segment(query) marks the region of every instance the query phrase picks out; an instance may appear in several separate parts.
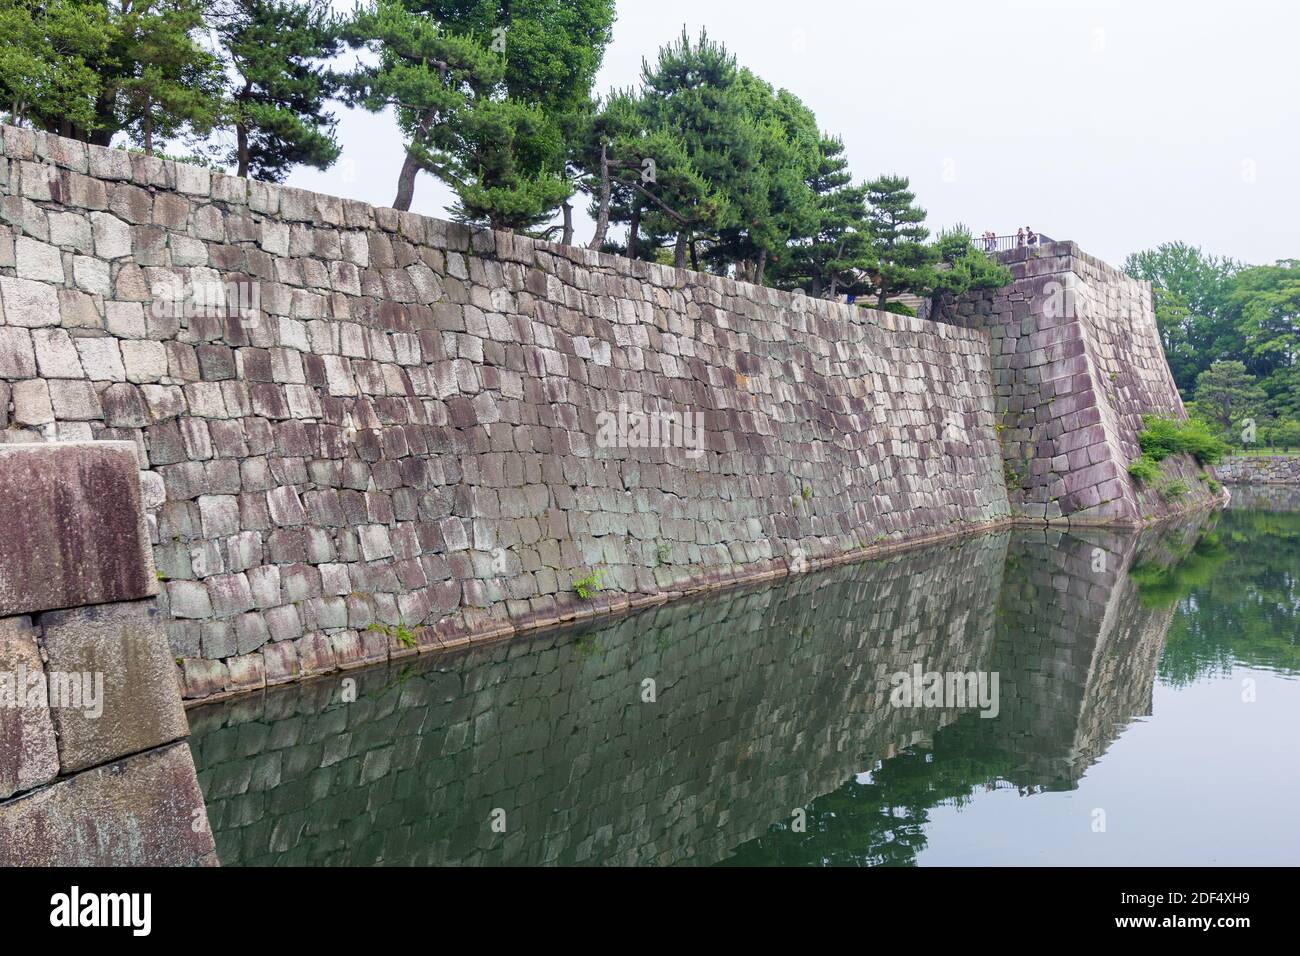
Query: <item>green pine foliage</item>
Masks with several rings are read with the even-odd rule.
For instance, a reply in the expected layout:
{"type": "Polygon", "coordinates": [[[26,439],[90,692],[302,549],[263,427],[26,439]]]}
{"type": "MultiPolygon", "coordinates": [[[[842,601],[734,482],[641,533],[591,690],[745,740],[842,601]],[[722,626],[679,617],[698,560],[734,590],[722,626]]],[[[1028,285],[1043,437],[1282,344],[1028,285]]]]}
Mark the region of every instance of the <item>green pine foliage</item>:
{"type": "Polygon", "coordinates": [[[342,50],[342,26],[330,12],[328,0],[220,0],[210,8],[209,17],[228,68],[224,125],[234,128],[235,144],[222,159],[241,175],[279,182],[297,165],[326,169],[338,158],[341,150],[335,136],[336,118],[325,106],[338,92],[340,80],[325,63],[342,50]]]}

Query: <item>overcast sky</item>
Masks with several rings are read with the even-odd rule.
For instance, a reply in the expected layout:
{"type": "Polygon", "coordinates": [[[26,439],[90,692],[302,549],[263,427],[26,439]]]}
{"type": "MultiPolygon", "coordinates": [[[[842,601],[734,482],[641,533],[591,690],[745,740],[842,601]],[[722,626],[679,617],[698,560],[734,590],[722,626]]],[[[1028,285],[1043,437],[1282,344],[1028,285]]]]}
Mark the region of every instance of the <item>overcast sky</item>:
{"type": "MultiPolygon", "coordinates": [[[[864,179],[887,171],[908,175],[933,229],[958,222],[1006,235],[1025,223],[1056,239],[1075,239],[1087,250],[1117,265],[1127,253],[1178,238],[1254,264],[1300,255],[1296,224],[1300,208],[1300,3],[1262,0],[892,0],[888,3],[817,0],[620,0],[614,35],[596,86],[598,92],[635,83],[643,60],[686,28],[693,36],[703,27],[761,77],[796,94],[814,111],[823,130],[843,136],[854,175],[864,179]]],[[[392,203],[403,146],[391,117],[339,109],[342,161],[329,171],[297,170],[290,184],[385,205],[392,203]]],[[[424,173],[418,180],[414,210],[442,217],[450,192],[424,173]]],[[[589,219],[580,216],[577,240],[590,239],[589,219]]],[[[340,10],[352,10],[354,0],[334,0],[340,10]]]]}

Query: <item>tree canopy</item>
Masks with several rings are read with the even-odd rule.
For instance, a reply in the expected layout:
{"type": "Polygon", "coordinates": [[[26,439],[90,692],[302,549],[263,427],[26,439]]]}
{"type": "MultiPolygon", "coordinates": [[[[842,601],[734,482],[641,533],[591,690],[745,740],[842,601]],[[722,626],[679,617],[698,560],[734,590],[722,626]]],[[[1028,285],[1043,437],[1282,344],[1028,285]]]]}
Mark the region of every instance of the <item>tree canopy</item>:
{"type": "MultiPolygon", "coordinates": [[[[1219,425],[1228,440],[1240,441],[1241,417],[1254,417],[1263,432],[1292,433],[1300,410],[1300,261],[1288,258],[1266,266],[1252,266],[1211,255],[1180,241],[1128,256],[1123,267],[1130,275],[1152,281],[1157,323],[1174,378],[1185,399],[1193,400],[1192,411],[1219,425]]],[[[1268,436],[1262,434],[1258,440],[1267,444],[1268,436]]]]}

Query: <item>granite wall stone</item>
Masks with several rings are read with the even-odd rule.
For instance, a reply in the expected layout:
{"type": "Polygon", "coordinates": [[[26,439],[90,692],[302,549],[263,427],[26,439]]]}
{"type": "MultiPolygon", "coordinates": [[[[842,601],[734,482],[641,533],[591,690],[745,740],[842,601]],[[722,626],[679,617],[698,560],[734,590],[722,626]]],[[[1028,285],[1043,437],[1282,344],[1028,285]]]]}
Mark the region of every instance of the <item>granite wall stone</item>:
{"type": "Polygon", "coordinates": [[[177,672],[154,596],[157,588],[145,524],[134,445],[107,442],[0,446],[0,487],[11,510],[2,533],[5,545],[25,531],[39,535],[0,560],[5,572],[4,609],[22,608],[29,613],[0,617],[0,865],[182,865],[216,863],[201,794],[196,782],[177,672]]]}

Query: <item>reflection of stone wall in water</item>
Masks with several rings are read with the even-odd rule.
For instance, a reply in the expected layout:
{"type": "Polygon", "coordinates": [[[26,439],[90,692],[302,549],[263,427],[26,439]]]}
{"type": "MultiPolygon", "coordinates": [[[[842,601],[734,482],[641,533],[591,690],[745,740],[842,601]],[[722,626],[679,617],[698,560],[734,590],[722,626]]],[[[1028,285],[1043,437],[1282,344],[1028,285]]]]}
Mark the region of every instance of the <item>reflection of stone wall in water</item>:
{"type": "Polygon", "coordinates": [[[890,675],[920,660],[930,669],[969,671],[985,667],[1007,538],[997,533],[938,549],[796,579],[787,586],[661,608],[573,638],[559,635],[520,645],[485,648],[450,660],[419,662],[405,681],[396,670],[361,674],[363,697],[343,706],[335,679],[192,711],[201,781],[223,863],[637,863],[712,862],[875,760],[929,737],[955,715],[950,711],[882,707],[890,675]],[[493,834],[490,815],[498,807],[506,810],[506,834],[493,834]],[[656,680],[658,703],[642,703],[642,680],[656,680]]]}
{"type": "Polygon", "coordinates": [[[1252,509],[1282,511],[1300,511],[1300,485],[1235,484],[1230,487],[1230,508],[1248,510],[1252,509]]]}
{"type": "Polygon", "coordinates": [[[1008,571],[999,606],[997,635],[991,666],[1001,674],[1004,710],[999,720],[979,722],[978,735],[997,746],[1016,752],[1024,761],[1012,782],[1029,787],[1070,790],[1133,716],[1150,714],[1155,669],[1174,608],[1153,611],[1144,607],[1127,572],[1139,555],[1147,553],[1167,530],[1134,535],[1094,530],[1066,534],[1016,534],[1008,551],[1008,571]]]}
{"type": "Polygon", "coordinates": [[[1136,535],[1096,533],[1086,537],[994,534],[873,564],[840,568],[767,590],[733,593],[705,602],[666,607],[570,638],[559,635],[412,666],[411,676],[382,691],[374,686],[399,672],[361,673],[363,699],[343,706],[336,679],[192,711],[200,773],[223,862],[232,864],[384,862],[569,863],[712,862],[903,746],[923,745],[955,720],[996,747],[1025,755],[1024,786],[1070,786],[1134,713],[1149,713],[1155,662],[1170,614],[1144,610],[1124,572],[1144,543],[1136,535]],[[1001,716],[987,721],[971,711],[885,707],[890,675],[916,662],[934,671],[1001,671],[1001,716]],[[658,703],[640,702],[645,678],[657,681],[658,703]],[[490,814],[506,810],[506,834],[491,832],[490,814]],[[1106,551],[1107,570],[1092,572],[1095,545],[1106,551]]]}

